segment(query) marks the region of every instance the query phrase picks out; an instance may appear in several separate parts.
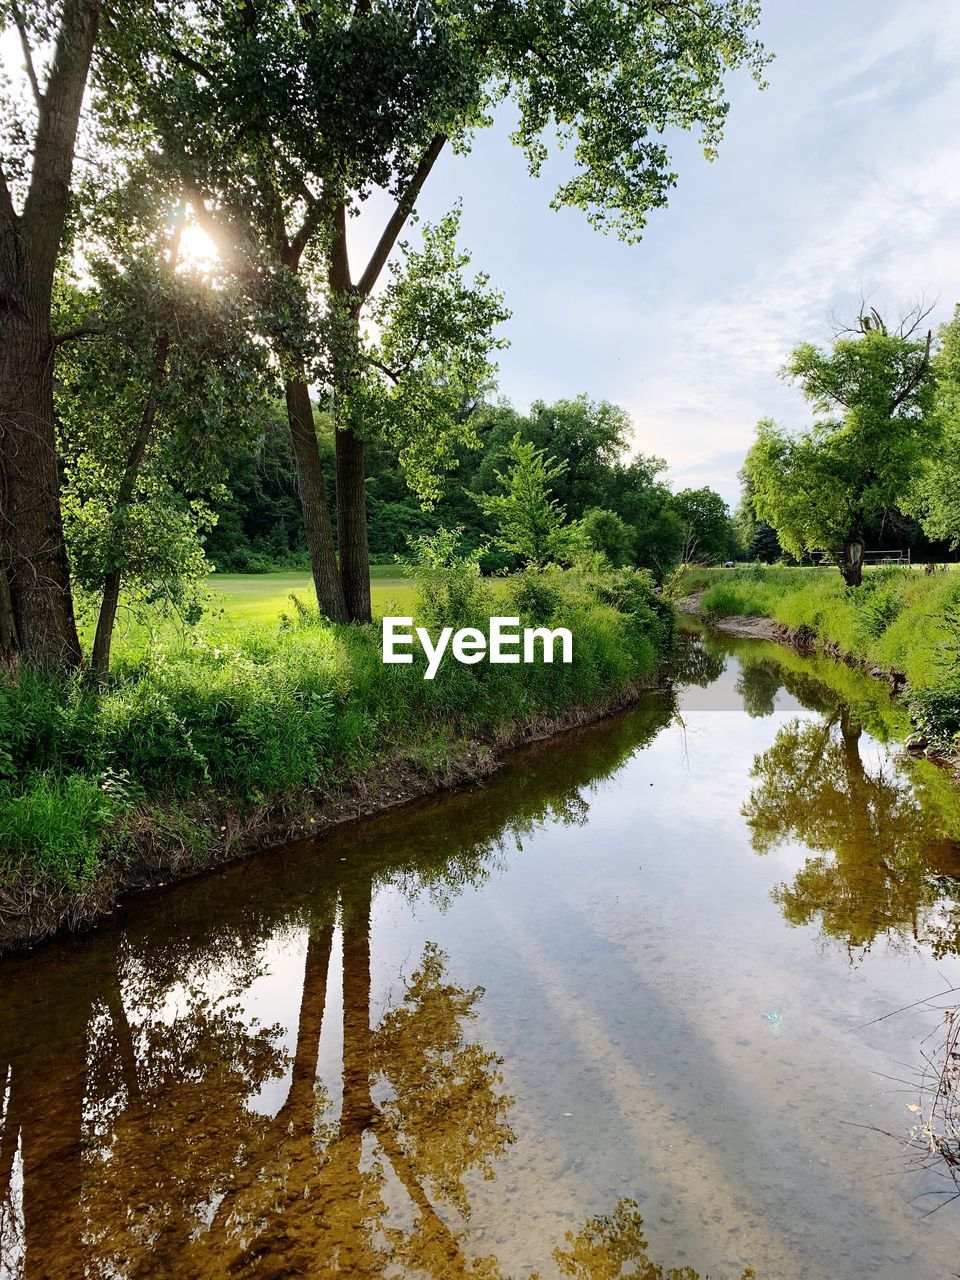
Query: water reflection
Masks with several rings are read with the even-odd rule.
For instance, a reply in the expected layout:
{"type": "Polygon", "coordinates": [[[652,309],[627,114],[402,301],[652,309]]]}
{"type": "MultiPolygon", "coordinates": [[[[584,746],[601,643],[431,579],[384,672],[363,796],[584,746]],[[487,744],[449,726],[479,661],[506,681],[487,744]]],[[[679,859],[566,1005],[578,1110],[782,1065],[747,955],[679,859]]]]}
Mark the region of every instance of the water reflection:
{"type": "MultiPolygon", "coordinates": [[[[497,1256],[470,1248],[471,1187],[492,1177],[514,1137],[501,1057],[475,1034],[484,989],[455,982],[445,952],[429,941],[383,1008],[372,999],[372,903],[386,885],[442,904],[485,880],[502,856],[507,835],[516,843],[546,820],[565,826],[584,822],[596,785],[673,716],[672,699],[663,695],[591,734],[591,753],[578,750],[577,735],[528,754],[509,787],[450,796],[428,822],[417,808],[356,829],[348,868],[305,848],[283,855],[298,874],[290,878],[261,862],[204,882],[208,892],[181,892],[134,911],[125,927],[78,946],[8,964],[2,1013],[4,1094],[0,1140],[0,1275],[23,1278],[364,1276],[507,1277],[497,1256]],[[269,973],[268,951],[278,941],[304,954],[296,1031],[258,1018],[249,994],[269,973]],[[322,1042],[341,1036],[337,1079],[323,1072],[322,1042]]],[[[565,1236],[551,1255],[555,1275],[602,1279],[628,1273],[657,1278],[669,1274],[649,1258],[638,1207],[624,1200],[565,1236]]],[[[696,1280],[687,1268],[669,1275],[696,1280]]]]}
{"type": "MultiPolygon", "coordinates": [[[[928,761],[913,759],[903,752],[885,754],[870,768],[865,758],[865,728],[857,711],[808,673],[792,673],[770,656],[743,663],[739,686],[750,714],[771,714],[778,688],[785,688],[806,706],[821,713],[817,720],[794,719],[779,729],[771,747],[756,757],[752,772],[754,783],[744,810],[755,851],[761,855],[793,841],[811,851],[792,880],[772,891],[786,918],[792,924],[818,923],[825,936],[841,941],[854,954],[862,954],[880,936],[891,942],[923,944],[938,958],[960,952],[960,795],[951,777],[928,761]]],[[[877,733],[878,705],[874,705],[871,726],[877,733]]]]}
{"type": "Polygon", "coordinates": [[[900,733],[899,710],[877,683],[771,646],[694,637],[677,661],[689,739],[661,731],[679,716],[673,693],[651,695],[630,713],[526,750],[488,787],[466,789],[140,901],[97,936],[4,964],[0,1006],[0,1267],[2,1280],[364,1276],[524,1280],[697,1279],[686,1261],[707,1258],[729,1280],[762,1255],[765,1274],[861,1276],[868,1268],[860,1253],[882,1237],[884,1280],[914,1248],[894,1191],[882,1203],[849,1191],[863,1171],[859,1145],[817,1145],[834,1087],[849,1108],[849,1039],[834,1047],[813,1018],[833,955],[829,1016],[852,976],[843,956],[788,933],[782,922],[811,922],[859,953],[881,935],[946,954],[960,950],[958,797],[938,770],[876,746],[900,733]],[[754,858],[739,814],[746,794],[747,833],[757,853],[800,844],[801,867],[770,903],[770,866],[754,858]],[[759,1013],[787,1009],[782,1037],[759,1013]]]}

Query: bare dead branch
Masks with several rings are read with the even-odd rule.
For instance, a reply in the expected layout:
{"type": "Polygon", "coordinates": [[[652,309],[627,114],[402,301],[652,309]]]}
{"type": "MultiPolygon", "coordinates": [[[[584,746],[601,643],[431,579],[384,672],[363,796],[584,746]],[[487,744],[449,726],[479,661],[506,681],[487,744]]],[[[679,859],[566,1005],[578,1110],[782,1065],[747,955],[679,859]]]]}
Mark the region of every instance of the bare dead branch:
{"type": "Polygon", "coordinates": [[[929,369],[932,338],[932,331],[928,331],[926,337],[924,355],[922,360],[917,369],[901,391],[893,400],[890,412],[891,417],[918,385],[929,369]]]}

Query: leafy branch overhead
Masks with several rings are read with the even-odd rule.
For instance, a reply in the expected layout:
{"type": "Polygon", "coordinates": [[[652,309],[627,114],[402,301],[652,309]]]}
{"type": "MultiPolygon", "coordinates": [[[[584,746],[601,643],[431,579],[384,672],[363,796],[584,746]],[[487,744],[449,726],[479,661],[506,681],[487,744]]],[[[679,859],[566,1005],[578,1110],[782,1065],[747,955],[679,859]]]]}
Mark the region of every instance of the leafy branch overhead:
{"type": "Polygon", "coordinates": [[[440,497],[442,476],[456,464],[460,446],[476,447],[478,443],[472,423],[472,410],[494,383],[497,369],[491,353],[506,346],[506,340],[495,335],[495,328],[509,318],[501,294],[490,287],[488,276],[481,274],[469,282],[463,274],[471,259],[456,246],[460,210],[453,211],[434,226],[424,226],[422,247],[417,251],[404,244],[404,257],[392,268],[390,280],[370,308],[371,340],[360,361],[365,374],[357,381],[351,417],[364,424],[364,431],[376,430],[396,448],[410,486],[425,505],[433,504],[440,497]]]}

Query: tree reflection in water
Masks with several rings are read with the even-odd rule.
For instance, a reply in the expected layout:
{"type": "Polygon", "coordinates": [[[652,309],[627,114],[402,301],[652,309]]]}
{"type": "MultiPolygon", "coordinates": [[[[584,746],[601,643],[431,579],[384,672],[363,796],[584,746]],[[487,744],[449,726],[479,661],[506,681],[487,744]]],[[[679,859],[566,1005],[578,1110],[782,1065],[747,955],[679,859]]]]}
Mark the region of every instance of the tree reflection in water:
{"type": "MultiPolygon", "coordinates": [[[[261,863],[171,896],[64,957],[33,958],[10,965],[0,1010],[3,1092],[0,1137],[0,1275],[35,1280],[323,1276],[401,1276],[507,1280],[497,1255],[474,1251],[470,1227],[472,1187],[491,1177],[514,1138],[501,1059],[471,1034],[484,991],[453,982],[444,952],[428,942],[394,1003],[379,1011],[371,1006],[371,908],[376,893],[385,883],[444,901],[490,874],[507,831],[517,840],[544,820],[582,823],[591,787],[671,719],[674,704],[665,696],[591,734],[591,752],[578,751],[576,737],[528,755],[508,786],[445,801],[442,820],[412,810],[356,829],[348,869],[337,875],[312,851],[285,873],[261,863]],[[288,1048],[283,1025],[263,1025],[249,1010],[251,986],[267,974],[267,943],[296,938],[306,939],[299,1014],[288,1048]],[[322,1035],[336,1037],[341,1022],[343,1043],[337,1084],[320,1074],[322,1035]],[[287,1083],[274,1115],[257,1108],[257,1097],[287,1083]],[[343,977],[339,1009],[327,999],[336,976],[343,977]]],[[[649,1259],[637,1205],[622,1200],[610,1216],[593,1218],[553,1251],[553,1274],[602,1280],[627,1273],[657,1280],[696,1280],[693,1271],[667,1272],[649,1259]]]]}
{"type": "MultiPolygon", "coordinates": [[[[865,952],[879,935],[893,942],[923,944],[938,958],[960,951],[960,798],[950,778],[929,762],[901,754],[887,767],[869,771],[862,755],[864,729],[850,709],[815,683],[781,670],[780,683],[822,715],[818,721],[795,719],[780,729],[771,748],[756,758],[751,776],[756,780],[744,809],[756,851],[762,854],[793,840],[812,851],[790,883],[778,886],[772,895],[792,924],[818,922],[825,936],[842,941],[853,954],[865,952]]],[[[767,663],[742,680],[754,706],[772,706],[771,672],[767,663]]]]}

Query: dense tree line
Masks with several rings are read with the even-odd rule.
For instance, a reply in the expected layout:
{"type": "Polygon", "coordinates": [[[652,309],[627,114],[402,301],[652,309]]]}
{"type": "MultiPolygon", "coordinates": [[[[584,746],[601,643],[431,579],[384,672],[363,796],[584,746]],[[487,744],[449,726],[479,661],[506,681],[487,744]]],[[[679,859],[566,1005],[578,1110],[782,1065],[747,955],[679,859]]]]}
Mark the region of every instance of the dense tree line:
{"type": "MultiPolygon", "coordinates": [[[[441,528],[458,530],[465,550],[481,550],[480,564],[487,573],[518,565],[521,558],[495,545],[498,518],[490,503],[502,489],[500,478],[511,464],[511,448],[515,439],[541,453],[550,471],[547,489],[568,523],[579,527],[583,544],[603,553],[613,564],[645,566],[658,575],[684,558],[713,564],[739,552],[736,533],[722,497],[708,488],[671,491],[664,478],[665,461],[629,451],[633,433],[627,414],[617,406],[581,397],[548,405],[537,401],[526,415],[505,402],[481,404],[472,411],[473,439],[459,447],[449,472],[442,478],[436,502],[425,510],[406,484],[397,451],[384,442],[368,452],[367,498],[370,554],[378,561],[401,560],[409,554],[411,540],[441,528]]],[[[219,570],[246,572],[305,565],[306,545],[296,490],[295,465],[283,433],[271,430],[233,452],[215,525],[206,536],[206,554],[219,570]]],[[[334,428],[328,416],[316,411],[319,450],[324,462],[334,457],[334,428]]],[[[332,468],[328,468],[328,504],[335,510],[332,468]]]]}

